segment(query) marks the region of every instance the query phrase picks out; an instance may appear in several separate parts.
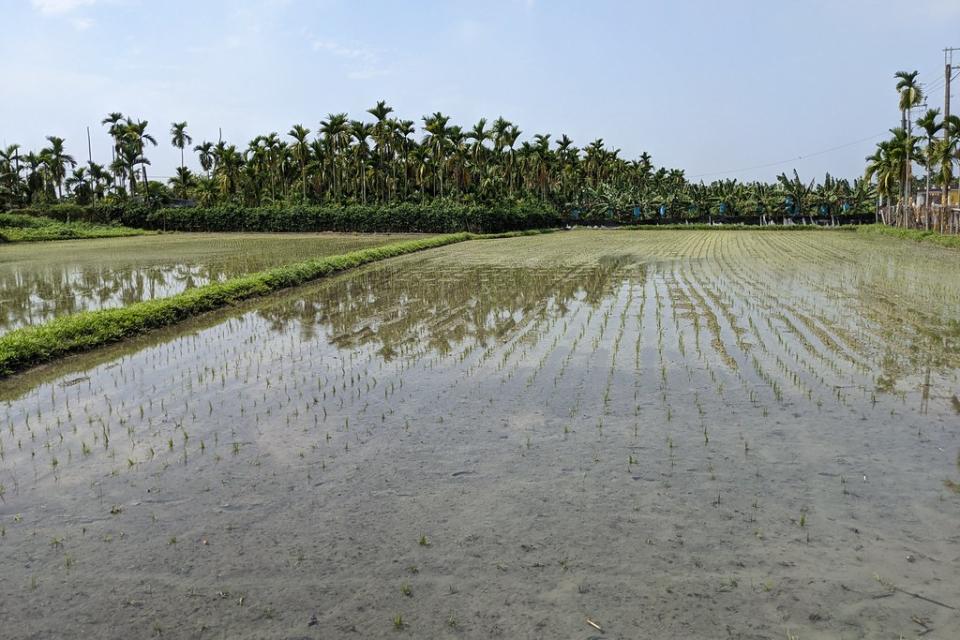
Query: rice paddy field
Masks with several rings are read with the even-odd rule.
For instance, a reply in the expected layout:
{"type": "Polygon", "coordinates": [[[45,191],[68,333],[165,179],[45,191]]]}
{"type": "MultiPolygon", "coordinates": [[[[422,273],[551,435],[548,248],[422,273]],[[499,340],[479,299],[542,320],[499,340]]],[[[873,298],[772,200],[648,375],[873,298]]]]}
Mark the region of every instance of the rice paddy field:
{"type": "Polygon", "coordinates": [[[472,241],[385,261],[0,381],[0,619],[4,638],[777,638],[960,638],[960,255],[953,250],[848,232],[698,231],[577,231],[540,236],[472,241]]]}
{"type": "Polygon", "coordinates": [[[407,234],[289,234],[191,233],[179,234],[9,245],[0,248],[0,334],[22,326],[42,323],[55,317],[76,312],[123,306],[150,299],[168,297],[190,288],[296,261],[336,254],[422,236],[407,234]]]}

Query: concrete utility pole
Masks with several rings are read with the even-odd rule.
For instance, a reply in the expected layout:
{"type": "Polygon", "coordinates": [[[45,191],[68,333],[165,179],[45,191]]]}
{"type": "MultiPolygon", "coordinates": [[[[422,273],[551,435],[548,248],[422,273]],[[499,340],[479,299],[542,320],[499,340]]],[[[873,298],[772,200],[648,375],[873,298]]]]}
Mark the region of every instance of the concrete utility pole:
{"type": "MultiPolygon", "coordinates": [[[[950,134],[948,123],[950,114],[951,92],[951,82],[952,72],[955,67],[952,62],[953,60],[953,52],[960,50],[960,48],[952,47],[944,48],[945,76],[944,120],[943,133],[945,142],[950,134]]],[[[943,189],[942,196],[941,209],[945,215],[949,212],[950,193],[951,187],[948,180],[943,189]]],[[[941,216],[940,231],[944,232],[943,223],[943,216],[941,216]]]]}

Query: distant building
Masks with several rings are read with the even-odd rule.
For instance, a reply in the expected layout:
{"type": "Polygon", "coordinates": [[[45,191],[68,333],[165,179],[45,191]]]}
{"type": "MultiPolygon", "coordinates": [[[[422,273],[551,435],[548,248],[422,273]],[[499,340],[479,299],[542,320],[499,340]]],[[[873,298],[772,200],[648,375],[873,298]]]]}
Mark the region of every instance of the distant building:
{"type": "MultiPolygon", "coordinates": [[[[956,207],[960,206],[960,184],[954,183],[949,194],[949,203],[952,207],[956,207]]],[[[931,187],[930,192],[930,204],[936,206],[942,205],[943,191],[940,187],[931,187]]],[[[926,190],[923,188],[919,188],[915,194],[914,202],[915,206],[925,206],[926,190]]]]}

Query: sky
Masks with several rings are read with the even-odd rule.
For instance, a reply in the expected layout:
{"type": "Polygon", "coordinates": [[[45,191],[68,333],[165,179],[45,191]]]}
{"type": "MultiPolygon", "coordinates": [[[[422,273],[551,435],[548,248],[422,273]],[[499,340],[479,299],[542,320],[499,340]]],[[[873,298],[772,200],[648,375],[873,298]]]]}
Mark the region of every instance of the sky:
{"type": "MultiPolygon", "coordinates": [[[[768,180],[795,167],[803,178],[862,175],[864,159],[889,128],[899,126],[894,72],[915,69],[930,91],[929,106],[943,108],[943,47],[960,45],[960,0],[667,0],[659,1],[487,0],[0,0],[0,142],[39,150],[48,134],[65,137],[68,151],[81,161],[87,160],[86,127],[91,129],[93,161],[109,163],[111,142],[100,120],[112,110],[147,121],[160,146],[148,152],[155,176],[171,176],[180,160],[168,133],[172,121],[186,120],[195,143],[222,138],[243,148],[255,135],[275,131],[284,135],[295,122],[315,130],[328,113],[347,111],[353,119],[374,119],[364,112],[382,98],[402,117],[422,124],[421,117],[439,110],[465,128],[501,115],[522,128],[522,140],[539,133],[568,134],[580,147],[599,137],[629,160],[650,152],[656,165],[684,169],[691,180],[768,180]]],[[[960,79],[954,81],[953,113],[960,113],[960,79]]]]}

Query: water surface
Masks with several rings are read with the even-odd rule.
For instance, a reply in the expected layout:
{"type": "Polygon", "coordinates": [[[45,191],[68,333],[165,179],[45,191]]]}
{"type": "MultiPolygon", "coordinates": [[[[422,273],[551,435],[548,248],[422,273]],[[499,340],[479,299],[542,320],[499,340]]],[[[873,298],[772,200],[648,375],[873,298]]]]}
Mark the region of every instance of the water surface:
{"type": "Polygon", "coordinates": [[[171,296],[190,288],[283,264],[356,250],[420,236],[408,234],[282,234],[190,233],[120,238],[0,245],[0,334],[20,326],[41,323],[58,316],[90,310],[123,306],[140,301],[171,296]]]}
{"type": "Polygon", "coordinates": [[[388,638],[600,638],[586,618],[603,626],[606,638],[845,638],[957,636],[960,629],[960,522],[958,409],[960,264],[954,251],[849,233],[681,232],[582,232],[460,244],[391,260],[13,378],[2,384],[0,540],[0,618],[9,637],[388,638]]]}

